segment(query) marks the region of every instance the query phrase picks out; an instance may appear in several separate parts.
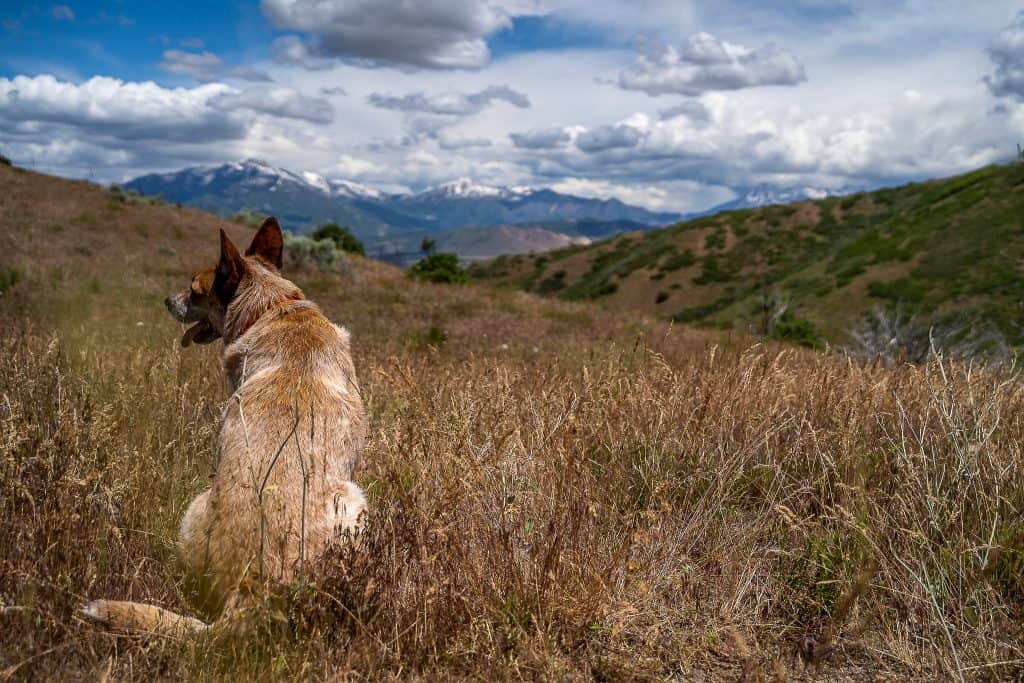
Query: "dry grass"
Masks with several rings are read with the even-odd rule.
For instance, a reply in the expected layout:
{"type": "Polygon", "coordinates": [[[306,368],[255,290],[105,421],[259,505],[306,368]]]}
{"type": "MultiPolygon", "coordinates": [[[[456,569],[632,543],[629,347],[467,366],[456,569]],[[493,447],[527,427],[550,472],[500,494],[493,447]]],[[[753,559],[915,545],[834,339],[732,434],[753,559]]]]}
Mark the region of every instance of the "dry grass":
{"type": "Polygon", "coordinates": [[[387,267],[356,259],[349,276],[300,274],[297,279],[331,316],[351,328],[372,429],[359,476],[372,501],[368,530],[354,547],[337,549],[310,583],[267,606],[264,628],[254,640],[149,641],[100,631],[73,616],[84,597],[130,598],[190,611],[174,560],[173,538],[184,507],[213,473],[213,439],[224,394],[215,348],[179,350],[178,329],[159,308],[160,297],[213,252],[215,219],[142,205],[111,211],[99,190],[21,173],[18,190],[0,175],[0,237],[9,242],[0,267],[25,272],[0,300],[6,324],[0,336],[0,628],[0,678],[436,678],[582,680],[1012,679],[1024,672],[1023,388],[1017,375],[936,363],[928,367],[873,367],[819,354],[767,348],[507,292],[415,284],[387,267]],[[62,250],[47,248],[48,224],[86,211],[97,218],[86,236],[58,231],[62,250]],[[183,235],[175,257],[158,252],[157,225],[174,219],[183,235]],[[117,237],[141,223],[153,226],[150,236],[117,237]],[[91,241],[92,259],[74,253],[78,239],[91,241]],[[427,333],[431,325],[446,331],[446,343],[427,333]]]}

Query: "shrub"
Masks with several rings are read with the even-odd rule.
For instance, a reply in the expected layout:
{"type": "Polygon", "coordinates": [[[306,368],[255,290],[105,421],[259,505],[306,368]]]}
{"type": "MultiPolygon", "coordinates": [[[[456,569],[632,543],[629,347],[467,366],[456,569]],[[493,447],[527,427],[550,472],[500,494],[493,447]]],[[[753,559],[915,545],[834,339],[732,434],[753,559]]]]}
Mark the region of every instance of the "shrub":
{"type": "Polygon", "coordinates": [[[659,291],[656,296],[655,303],[660,304],[666,301],[670,296],[670,292],[663,291],[659,291]]]}
{"type": "Polygon", "coordinates": [[[347,260],[343,251],[337,248],[334,242],[328,239],[316,240],[306,236],[297,236],[289,233],[285,233],[284,245],[285,249],[285,266],[289,269],[315,268],[322,271],[335,272],[342,272],[346,270],[347,260]]]}
{"type": "Polygon", "coordinates": [[[117,184],[111,184],[108,188],[108,196],[112,199],[120,203],[152,205],[162,204],[164,199],[159,195],[145,195],[133,189],[125,188],[117,184]]]}
{"type": "Polygon", "coordinates": [[[772,329],[771,336],[775,340],[785,341],[809,348],[820,349],[825,348],[825,341],[812,320],[785,313],[772,329]]]}
{"type": "Polygon", "coordinates": [[[231,217],[231,221],[255,229],[261,226],[269,215],[250,209],[243,209],[231,217]]]}
{"type": "Polygon", "coordinates": [[[364,245],[352,234],[350,230],[333,223],[329,223],[321,226],[310,235],[315,240],[323,240],[327,239],[332,240],[337,247],[343,251],[361,255],[365,255],[364,245]]]}
{"type": "Polygon", "coordinates": [[[0,165],[11,166],[13,165],[10,159],[1,153],[0,154],[0,165]]]}
{"type": "Polygon", "coordinates": [[[539,282],[536,287],[536,291],[541,294],[550,294],[566,288],[566,284],[565,279],[566,273],[563,269],[555,272],[547,278],[539,282]]]}
{"type": "Polygon", "coordinates": [[[682,268],[692,266],[696,261],[694,254],[690,249],[686,249],[678,254],[674,254],[670,256],[660,265],[659,270],[667,272],[676,270],[682,268]]]}
{"type": "Polygon", "coordinates": [[[433,252],[414,264],[409,270],[410,277],[428,282],[454,284],[465,283],[469,281],[469,276],[461,265],[456,254],[447,252],[433,252]]]}

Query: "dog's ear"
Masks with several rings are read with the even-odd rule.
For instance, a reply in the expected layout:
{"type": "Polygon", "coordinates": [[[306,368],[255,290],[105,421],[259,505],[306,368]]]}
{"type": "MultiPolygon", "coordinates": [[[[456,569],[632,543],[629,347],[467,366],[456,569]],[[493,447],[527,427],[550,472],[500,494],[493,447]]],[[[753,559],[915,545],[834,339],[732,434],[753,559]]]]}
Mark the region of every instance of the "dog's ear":
{"type": "Polygon", "coordinates": [[[268,217],[258,230],[246,252],[245,256],[257,256],[278,270],[282,269],[283,261],[283,235],[277,220],[273,217],[268,217]]]}
{"type": "Polygon", "coordinates": [[[245,269],[245,263],[241,255],[222,229],[220,233],[221,250],[220,259],[215,273],[213,289],[215,294],[225,308],[234,296],[245,269]]]}

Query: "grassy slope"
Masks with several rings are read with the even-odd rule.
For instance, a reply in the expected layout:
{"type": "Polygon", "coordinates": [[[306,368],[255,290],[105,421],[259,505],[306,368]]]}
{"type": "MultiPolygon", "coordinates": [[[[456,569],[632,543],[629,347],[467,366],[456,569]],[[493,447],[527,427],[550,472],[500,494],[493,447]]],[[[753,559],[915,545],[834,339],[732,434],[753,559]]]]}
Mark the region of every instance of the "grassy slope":
{"type": "Polygon", "coordinates": [[[360,546],[327,559],[316,583],[270,609],[266,631],[248,642],[224,639],[150,643],[100,631],[75,619],[72,611],[85,597],[133,598],[190,611],[173,554],[175,527],[190,498],[207,486],[215,461],[213,441],[225,389],[217,371],[217,346],[180,350],[180,328],[163,313],[160,299],[215,254],[215,228],[224,227],[241,243],[252,233],[194,210],[115,203],[94,187],[0,167],[0,458],[0,603],[0,677],[293,679],[297,677],[623,679],[811,679],[815,672],[792,659],[801,643],[836,648],[822,669],[830,679],[1013,676],[1023,655],[1023,555],[1024,393],[1017,381],[951,367],[862,367],[816,353],[749,347],[746,341],[510,291],[417,284],[385,265],[356,258],[347,274],[300,273],[293,275],[333,319],[350,327],[372,429],[359,474],[374,511],[360,546]],[[448,334],[441,346],[427,344],[432,326],[448,334]]]}
{"type": "Polygon", "coordinates": [[[656,313],[682,321],[758,331],[764,292],[784,295],[797,315],[813,320],[830,341],[842,343],[860,316],[875,305],[898,305],[907,313],[937,324],[963,314],[991,320],[1014,344],[1024,342],[1024,328],[1018,322],[1024,286],[1024,165],[985,168],[963,176],[825,200],[722,213],[647,233],[623,235],[585,248],[571,248],[542,255],[498,259],[478,268],[475,274],[524,289],[569,299],[605,299],[610,307],[656,313]]]}

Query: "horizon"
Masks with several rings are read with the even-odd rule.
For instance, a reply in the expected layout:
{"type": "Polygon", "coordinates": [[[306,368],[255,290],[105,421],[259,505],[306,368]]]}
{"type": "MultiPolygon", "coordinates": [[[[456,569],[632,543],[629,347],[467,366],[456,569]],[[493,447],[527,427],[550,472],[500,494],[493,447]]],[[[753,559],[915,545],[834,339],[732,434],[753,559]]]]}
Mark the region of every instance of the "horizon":
{"type": "Polygon", "coordinates": [[[364,9],[349,1],[266,0],[246,5],[219,2],[169,7],[111,2],[41,3],[0,11],[0,151],[22,165],[58,175],[119,183],[141,175],[258,157],[275,167],[360,183],[388,193],[419,192],[463,177],[490,187],[530,186],[583,197],[613,198],[654,211],[690,214],[730,200],[744,188],[870,189],[955,174],[1011,159],[1024,131],[1024,12],[1011,2],[995,2],[965,14],[956,2],[754,3],[686,3],[646,0],[640,10],[623,2],[580,3],[575,0],[458,0],[409,9],[389,0],[364,9]],[[191,8],[209,19],[200,29],[183,18],[191,8]],[[49,54],[38,53],[39,38],[48,39],[49,54]]]}

